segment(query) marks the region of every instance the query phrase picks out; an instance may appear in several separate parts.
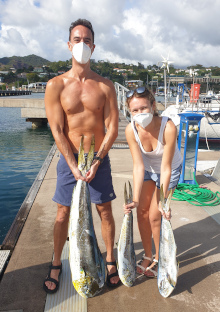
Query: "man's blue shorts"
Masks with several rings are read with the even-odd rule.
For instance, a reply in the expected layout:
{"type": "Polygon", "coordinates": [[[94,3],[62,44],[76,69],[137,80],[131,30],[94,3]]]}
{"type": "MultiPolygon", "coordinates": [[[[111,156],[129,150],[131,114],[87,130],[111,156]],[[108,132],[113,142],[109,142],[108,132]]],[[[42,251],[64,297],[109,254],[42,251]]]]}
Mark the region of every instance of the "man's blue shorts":
{"type": "MultiPolygon", "coordinates": [[[[180,176],[182,167],[182,163],[178,168],[172,170],[171,173],[170,183],[168,189],[169,190],[170,190],[176,187],[178,183],[180,176]]],[[[145,181],[152,180],[156,183],[156,187],[160,189],[160,174],[155,173],[147,171],[145,171],[144,180],[145,181]]]]}
{"type": "MultiPolygon", "coordinates": [[[[89,184],[89,188],[90,192],[91,202],[96,204],[100,204],[111,201],[116,198],[112,183],[111,169],[110,160],[108,154],[104,158],[103,163],[99,165],[98,169],[94,178],[89,184]]],[[[73,189],[77,182],[70,169],[63,155],[61,153],[57,166],[57,181],[56,190],[53,199],[55,202],[65,206],[70,206],[71,202],[73,189]]],[[[77,162],[78,160],[78,154],[74,154],[77,162]]]]}

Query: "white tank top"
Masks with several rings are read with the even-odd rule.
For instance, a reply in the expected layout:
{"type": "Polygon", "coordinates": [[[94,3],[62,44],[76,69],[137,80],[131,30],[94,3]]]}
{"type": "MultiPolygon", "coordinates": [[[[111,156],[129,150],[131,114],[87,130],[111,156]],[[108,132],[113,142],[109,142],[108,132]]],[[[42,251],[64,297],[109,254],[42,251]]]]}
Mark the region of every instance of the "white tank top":
{"type": "MultiPolygon", "coordinates": [[[[165,127],[168,120],[168,117],[163,116],[162,118],[159,135],[158,137],[158,141],[156,149],[150,152],[146,152],[143,147],[139,137],[138,134],[135,124],[134,120],[132,118],[131,121],[132,127],[134,132],[135,138],[140,148],[142,155],[145,168],[145,170],[151,172],[160,174],[162,158],[164,150],[163,137],[165,127]]],[[[171,166],[172,170],[178,168],[182,162],[182,157],[176,143],[176,146],[175,151],[171,166]]]]}

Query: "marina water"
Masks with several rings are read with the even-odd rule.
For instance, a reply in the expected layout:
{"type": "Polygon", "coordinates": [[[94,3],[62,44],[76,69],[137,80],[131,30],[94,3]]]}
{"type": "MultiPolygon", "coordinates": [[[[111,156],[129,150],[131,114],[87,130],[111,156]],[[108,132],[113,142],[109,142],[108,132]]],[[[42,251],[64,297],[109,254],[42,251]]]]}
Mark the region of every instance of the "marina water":
{"type": "MultiPolygon", "coordinates": [[[[32,125],[31,122],[26,122],[25,118],[21,118],[21,108],[0,108],[0,243],[1,245],[18,211],[26,196],[38,173],[46,157],[54,142],[50,129],[46,127],[39,129],[32,129],[32,125]]],[[[25,96],[25,98],[42,97],[43,99],[44,94],[34,94],[30,96],[25,96]]]]}

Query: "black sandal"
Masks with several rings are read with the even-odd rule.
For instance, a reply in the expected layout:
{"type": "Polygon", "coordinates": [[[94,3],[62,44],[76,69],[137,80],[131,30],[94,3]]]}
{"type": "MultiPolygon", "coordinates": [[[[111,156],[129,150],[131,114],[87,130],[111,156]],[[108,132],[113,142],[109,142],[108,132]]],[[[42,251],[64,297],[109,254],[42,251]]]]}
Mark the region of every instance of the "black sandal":
{"type": "Polygon", "coordinates": [[[117,284],[111,283],[110,279],[113,277],[118,276],[118,272],[117,268],[116,261],[112,261],[114,262],[106,262],[107,277],[106,282],[107,286],[112,287],[116,287],[121,283],[120,278],[117,284]],[[108,272],[107,266],[109,265],[114,265],[116,268],[116,272],[113,273],[109,275],[108,272]]]}
{"type": "Polygon", "coordinates": [[[57,292],[59,288],[59,278],[62,272],[62,262],[61,265],[57,266],[50,265],[49,270],[47,277],[44,281],[43,288],[44,289],[46,293],[53,294],[57,292]],[[58,281],[50,277],[51,271],[52,270],[60,270],[58,277],[58,281]],[[55,284],[56,285],[55,289],[51,290],[52,289],[47,289],[49,288],[45,285],[45,281],[46,282],[49,281],[55,284]]]}

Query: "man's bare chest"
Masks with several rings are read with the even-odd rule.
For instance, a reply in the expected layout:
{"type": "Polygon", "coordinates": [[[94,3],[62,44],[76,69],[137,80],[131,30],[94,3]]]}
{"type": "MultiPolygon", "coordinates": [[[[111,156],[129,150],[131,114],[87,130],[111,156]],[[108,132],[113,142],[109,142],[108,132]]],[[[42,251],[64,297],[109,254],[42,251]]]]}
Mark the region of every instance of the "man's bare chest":
{"type": "Polygon", "coordinates": [[[79,90],[66,90],[68,91],[62,93],[61,98],[61,104],[65,113],[68,114],[76,114],[76,113],[88,111],[93,112],[97,112],[102,111],[105,104],[105,97],[104,93],[99,90],[94,90],[90,88],[91,89],[79,90]]]}

